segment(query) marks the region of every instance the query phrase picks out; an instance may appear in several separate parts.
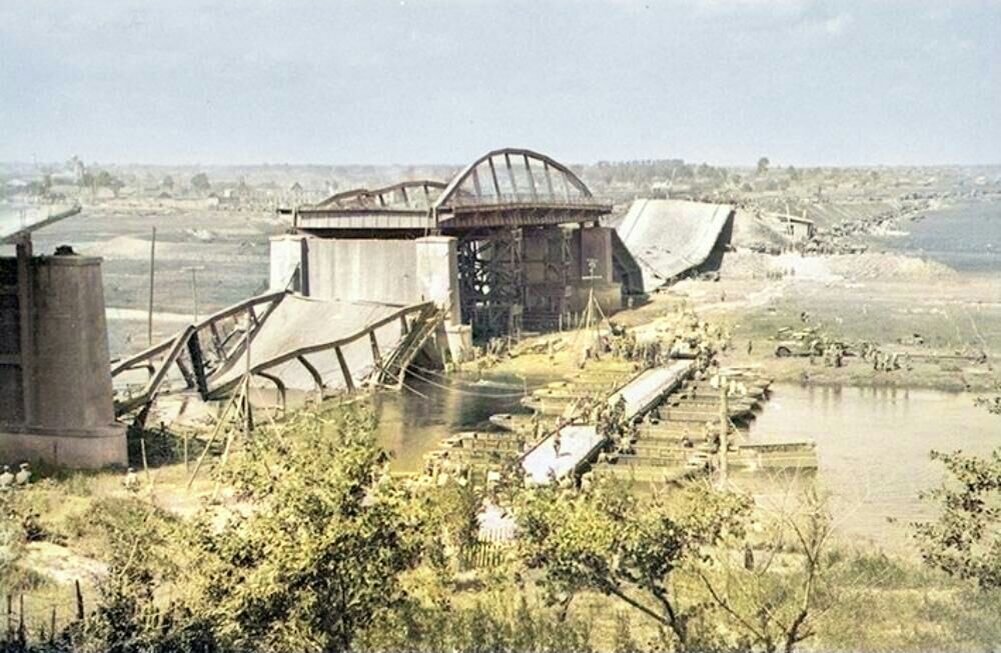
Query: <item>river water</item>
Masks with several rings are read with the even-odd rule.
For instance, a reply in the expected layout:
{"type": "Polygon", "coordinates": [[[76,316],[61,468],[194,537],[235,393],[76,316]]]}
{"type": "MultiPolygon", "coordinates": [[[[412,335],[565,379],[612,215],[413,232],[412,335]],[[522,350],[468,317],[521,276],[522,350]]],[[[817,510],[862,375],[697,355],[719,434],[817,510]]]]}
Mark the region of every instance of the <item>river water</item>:
{"type": "Polygon", "coordinates": [[[1001,203],[984,201],[958,204],[941,209],[925,212],[922,219],[915,222],[905,221],[899,227],[906,235],[875,237],[874,241],[878,247],[920,257],[925,257],[945,264],[961,272],[980,274],[1001,272],[1001,203]]]}
{"type": "Polygon", "coordinates": [[[379,421],[377,436],[379,444],[393,454],[391,469],[402,472],[416,472],[423,468],[423,456],[437,447],[441,440],[454,433],[466,430],[492,430],[489,417],[496,413],[517,413],[528,412],[519,402],[525,394],[526,386],[530,390],[542,384],[539,380],[527,380],[520,376],[489,373],[479,379],[470,374],[445,376],[432,371],[418,371],[425,379],[410,377],[402,391],[379,393],[374,397],[374,408],[379,421]]]}
{"type": "MultiPolygon", "coordinates": [[[[929,452],[961,450],[982,456],[1001,444],[1001,418],[974,406],[975,395],[931,390],[848,387],[808,387],[795,384],[775,384],[772,396],[749,430],[752,441],[785,441],[808,438],[816,442],[819,466],[815,477],[821,487],[831,493],[831,506],[841,536],[851,540],[865,540],[889,548],[908,548],[909,523],[934,516],[933,506],[919,500],[919,493],[937,486],[943,480],[943,467],[930,459],[929,452]]],[[[756,479],[747,485],[757,494],[777,500],[790,486],[776,478],[766,482],[756,479]]]]}
{"type": "MultiPolygon", "coordinates": [[[[851,541],[863,541],[894,550],[910,550],[909,523],[934,516],[933,506],[921,501],[918,493],[934,488],[943,480],[943,467],[930,459],[929,452],[958,450],[983,456],[1001,444],[1001,418],[974,406],[975,395],[922,389],[842,387],[814,387],[778,383],[748,433],[752,442],[778,442],[809,439],[817,443],[818,471],[797,478],[760,472],[736,476],[734,482],[768,506],[793,500],[798,492],[814,481],[830,495],[830,506],[837,522],[839,536],[851,541]]],[[[491,374],[478,381],[474,375],[457,375],[450,378],[425,373],[427,380],[409,379],[403,392],[377,394],[374,405],[379,419],[378,440],[394,455],[392,466],[397,471],[413,472],[422,469],[424,456],[450,434],[464,430],[490,429],[489,416],[502,412],[526,412],[518,403],[526,388],[538,387],[543,380],[491,374]]]]}

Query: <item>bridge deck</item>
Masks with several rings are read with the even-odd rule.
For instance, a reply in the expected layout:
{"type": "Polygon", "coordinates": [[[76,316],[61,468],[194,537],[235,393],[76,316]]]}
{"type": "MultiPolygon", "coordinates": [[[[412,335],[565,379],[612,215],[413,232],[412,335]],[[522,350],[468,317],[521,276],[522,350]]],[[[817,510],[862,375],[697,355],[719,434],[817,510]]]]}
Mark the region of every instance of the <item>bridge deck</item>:
{"type": "MultiPolygon", "coordinates": [[[[553,478],[560,479],[597,454],[606,442],[606,438],[597,432],[595,425],[571,424],[557,431],[550,434],[522,457],[521,464],[531,484],[546,484],[553,478]]],[[[694,364],[691,360],[673,361],[667,366],[646,370],[635,377],[619,390],[611,395],[608,400],[613,405],[621,397],[626,400],[626,419],[634,419],[641,416],[654,407],[668,393],[676,389],[692,370],[694,364]]]]}

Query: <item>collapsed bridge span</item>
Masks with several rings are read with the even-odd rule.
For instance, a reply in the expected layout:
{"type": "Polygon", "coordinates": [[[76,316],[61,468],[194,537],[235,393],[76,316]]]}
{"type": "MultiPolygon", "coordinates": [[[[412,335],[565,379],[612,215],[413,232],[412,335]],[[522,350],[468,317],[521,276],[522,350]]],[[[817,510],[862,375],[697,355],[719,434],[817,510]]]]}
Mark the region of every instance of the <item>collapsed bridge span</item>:
{"type": "Polygon", "coordinates": [[[373,302],[310,299],[286,291],[259,296],[227,308],[181,330],[174,337],[112,365],[112,375],[119,393],[114,404],[117,416],[140,410],[140,420],[158,395],[195,391],[205,400],[229,395],[244,379],[255,377],[275,386],[284,405],[287,389],[316,393],[320,397],[353,390],[365,383],[400,384],[408,366],[435,334],[443,315],[430,301],[405,306],[373,302]],[[137,370],[146,370],[146,380],[135,385],[137,370]]]}

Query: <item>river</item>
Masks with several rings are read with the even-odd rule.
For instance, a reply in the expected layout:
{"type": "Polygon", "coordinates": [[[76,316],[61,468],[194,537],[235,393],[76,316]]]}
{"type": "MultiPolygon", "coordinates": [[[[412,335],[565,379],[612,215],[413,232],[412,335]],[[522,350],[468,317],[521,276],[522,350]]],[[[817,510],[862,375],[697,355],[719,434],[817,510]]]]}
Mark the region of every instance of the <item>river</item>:
{"type": "Polygon", "coordinates": [[[961,272],[979,274],[1001,272],[1001,203],[988,201],[962,203],[923,213],[920,221],[903,221],[899,228],[906,233],[902,235],[873,237],[877,247],[934,260],[945,264],[961,272]]]}
{"type": "MultiPolygon", "coordinates": [[[[817,443],[818,472],[792,481],[784,475],[767,476],[762,472],[735,476],[737,486],[752,492],[765,506],[794,499],[796,493],[815,479],[829,495],[839,537],[856,542],[862,541],[896,551],[911,549],[909,523],[934,516],[934,507],[921,501],[918,493],[935,487],[943,480],[943,466],[930,460],[929,452],[958,450],[983,456],[1001,444],[1001,418],[974,406],[975,395],[922,389],[802,386],[795,384],[775,384],[771,398],[750,426],[749,439],[759,442],[810,439],[817,443]]],[[[501,412],[526,412],[518,403],[527,384],[530,389],[541,384],[540,378],[527,381],[518,376],[489,374],[478,382],[474,375],[458,375],[448,378],[426,373],[427,380],[410,379],[402,393],[385,392],[375,396],[375,409],[379,418],[378,441],[393,454],[392,469],[410,473],[422,469],[424,455],[438,446],[442,439],[462,430],[490,429],[489,416],[501,412]]]]}
{"type": "MultiPolygon", "coordinates": [[[[771,398],[749,430],[753,441],[784,441],[807,438],[817,442],[819,485],[831,494],[832,507],[840,536],[853,540],[864,540],[890,548],[908,548],[909,522],[934,516],[933,506],[919,500],[919,493],[937,486],[943,480],[943,466],[929,459],[930,450],[951,451],[959,449],[982,456],[1001,444],[1001,418],[974,406],[975,395],[931,390],[849,387],[810,387],[793,384],[775,384],[771,398]]],[[[777,499],[788,487],[775,479],[768,484],[750,483],[758,495],[777,499]]]]}
{"type": "Polygon", "coordinates": [[[492,428],[488,418],[495,413],[528,412],[519,402],[525,393],[526,384],[530,390],[541,385],[540,381],[527,380],[520,376],[488,373],[478,380],[474,374],[458,374],[447,377],[436,372],[420,371],[425,380],[410,377],[401,392],[384,392],[376,395],[373,403],[379,422],[377,436],[379,444],[394,455],[390,466],[394,471],[415,472],[423,468],[423,456],[437,447],[441,440],[454,433],[466,430],[487,430],[492,428]]]}

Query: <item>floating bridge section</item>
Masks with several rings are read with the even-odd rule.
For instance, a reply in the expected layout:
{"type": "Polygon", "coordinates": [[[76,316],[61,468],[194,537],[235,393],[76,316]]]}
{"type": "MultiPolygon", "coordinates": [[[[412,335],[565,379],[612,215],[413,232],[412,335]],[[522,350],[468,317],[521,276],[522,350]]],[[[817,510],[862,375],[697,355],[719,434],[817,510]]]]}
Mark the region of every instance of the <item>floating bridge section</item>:
{"type": "MultiPolygon", "coordinates": [[[[607,443],[607,437],[599,433],[595,425],[581,424],[571,424],[551,433],[522,456],[521,464],[529,483],[544,484],[563,478],[594,458],[607,443]]],[[[609,397],[609,405],[615,405],[621,397],[625,402],[625,416],[627,420],[637,419],[653,408],[669,393],[675,390],[692,372],[694,365],[692,360],[678,360],[666,366],[645,370],[609,397]]]]}

